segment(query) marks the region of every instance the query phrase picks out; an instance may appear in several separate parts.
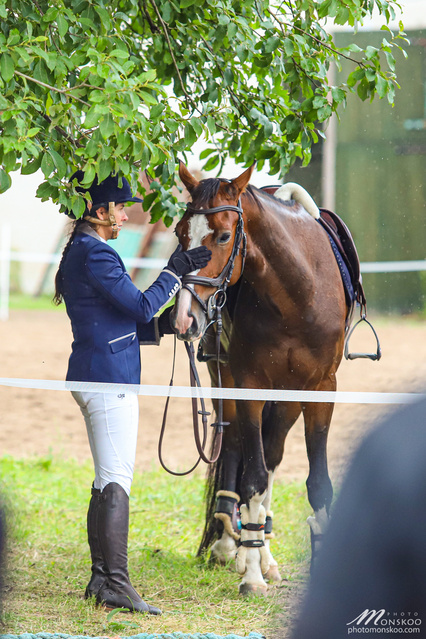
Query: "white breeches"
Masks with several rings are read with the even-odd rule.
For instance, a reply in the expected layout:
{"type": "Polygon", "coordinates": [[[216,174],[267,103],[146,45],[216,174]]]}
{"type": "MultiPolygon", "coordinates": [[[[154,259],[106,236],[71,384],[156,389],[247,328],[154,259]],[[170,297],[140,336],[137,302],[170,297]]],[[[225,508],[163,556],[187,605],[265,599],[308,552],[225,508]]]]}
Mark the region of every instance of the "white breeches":
{"type": "Polygon", "coordinates": [[[79,392],[75,391],[72,394],[80,408],[85,420],[89,441],[94,463],[95,472],[94,487],[102,491],[106,485],[112,482],[119,483],[129,496],[132,482],[136,449],[139,413],[138,395],[134,393],[123,393],[117,394],[107,393],[79,392]]]}

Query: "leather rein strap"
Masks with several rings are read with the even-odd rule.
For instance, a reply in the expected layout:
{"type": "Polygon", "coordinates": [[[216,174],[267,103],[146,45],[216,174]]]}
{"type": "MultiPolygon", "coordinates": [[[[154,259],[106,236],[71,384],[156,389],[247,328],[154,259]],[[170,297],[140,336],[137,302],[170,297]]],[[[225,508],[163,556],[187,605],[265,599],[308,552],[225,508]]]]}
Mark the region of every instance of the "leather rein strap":
{"type": "MultiPolygon", "coordinates": [[[[192,404],[193,429],[196,446],[199,456],[197,461],[189,470],[181,472],[174,471],[167,467],[163,459],[162,451],[162,447],[165,431],[170,395],[168,395],[165,406],[160,434],[158,446],[158,455],[161,466],[170,474],[177,476],[184,476],[193,472],[202,459],[206,463],[215,463],[219,457],[221,450],[223,434],[223,428],[218,430],[218,435],[215,441],[215,446],[211,460],[206,456],[204,451],[206,446],[208,425],[207,418],[211,413],[206,410],[204,398],[200,396],[201,410],[198,410],[198,402],[197,397],[193,396],[191,400],[192,404]],[[203,428],[203,437],[201,442],[199,428],[198,415],[201,415],[203,428]]],[[[201,388],[201,384],[195,364],[194,348],[192,343],[185,342],[185,346],[187,351],[190,364],[190,382],[192,388],[201,388]]],[[[169,388],[173,387],[176,356],[176,334],[174,337],[174,350],[171,381],[170,379],[169,388]]]]}

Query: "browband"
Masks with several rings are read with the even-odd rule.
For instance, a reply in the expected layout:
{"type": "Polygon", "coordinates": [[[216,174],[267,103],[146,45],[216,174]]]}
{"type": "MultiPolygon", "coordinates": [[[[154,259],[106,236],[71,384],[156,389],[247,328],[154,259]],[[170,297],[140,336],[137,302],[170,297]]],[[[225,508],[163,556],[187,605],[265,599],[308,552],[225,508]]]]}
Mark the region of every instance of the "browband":
{"type": "Polygon", "coordinates": [[[219,212],[228,210],[235,211],[238,213],[242,213],[242,209],[240,207],[232,205],[224,205],[216,207],[205,209],[201,209],[193,207],[189,204],[187,206],[187,210],[189,213],[202,214],[213,214],[219,212]]]}

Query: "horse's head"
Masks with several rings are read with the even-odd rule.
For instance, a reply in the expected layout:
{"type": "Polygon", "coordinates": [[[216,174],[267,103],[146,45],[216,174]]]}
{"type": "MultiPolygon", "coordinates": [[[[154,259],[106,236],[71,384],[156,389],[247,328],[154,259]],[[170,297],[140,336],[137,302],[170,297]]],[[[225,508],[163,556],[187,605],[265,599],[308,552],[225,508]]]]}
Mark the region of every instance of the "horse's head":
{"type": "Polygon", "coordinates": [[[198,181],[193,177],[184,164],[180,163],[179,176],[191,195],[192,200],[188,205],[187,211],[176,227],[176,234],[185,251],[204,244],[212,251],[212,258],[206,267],[183,278],[183,287],[177,298],[172,316],[172,323],[179,339],[193,341],[201,337],[214,312],[215,305],[224,303],[224,291],[228,284],[234,284],[241,275],[243,264],[243,251],[245,244],[243,217],[240,201],[240,197],[249,182],[254,166],[248,169],[238,177],[231,181],[215,178],[198,181]]]}

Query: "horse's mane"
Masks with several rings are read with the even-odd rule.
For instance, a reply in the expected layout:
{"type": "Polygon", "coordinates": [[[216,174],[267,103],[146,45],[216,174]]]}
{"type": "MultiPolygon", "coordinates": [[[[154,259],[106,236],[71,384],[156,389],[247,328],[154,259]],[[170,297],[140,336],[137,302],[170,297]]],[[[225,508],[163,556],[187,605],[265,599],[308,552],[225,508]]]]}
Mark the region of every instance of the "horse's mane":
{"type": "Polygon", "coordinates": [[[264,207],[258,195],[258,194],[262,194],[262,197],[265,196],[270,199],[275,200],[275,198],[267,193],[251,185],[248,185],[244,193],[248,195],[251,200],[258,206],[261,211],[265,208],[264,207]]]}
{"type": "MultiPolygon", "coordinates": [[[[225,180],[218,178],[208,178],[199,182],[198,186],[191,192],[192,202],[196,202],[197,206],[208,207],[209,203],[217,194],[221,184],[227,180],[225,180]]],[[[271,195],[258,189],[249,184],[244,192],[260,209],[263,209],[263,205],[257,193],[261,193],[263,198],[264,197],[270,198],[276,202],[278,201],[271,195]]]]}

